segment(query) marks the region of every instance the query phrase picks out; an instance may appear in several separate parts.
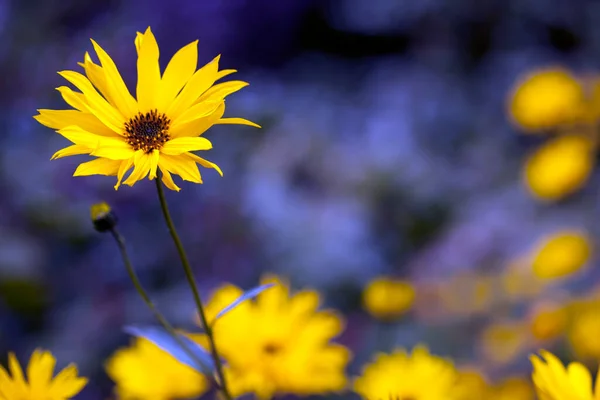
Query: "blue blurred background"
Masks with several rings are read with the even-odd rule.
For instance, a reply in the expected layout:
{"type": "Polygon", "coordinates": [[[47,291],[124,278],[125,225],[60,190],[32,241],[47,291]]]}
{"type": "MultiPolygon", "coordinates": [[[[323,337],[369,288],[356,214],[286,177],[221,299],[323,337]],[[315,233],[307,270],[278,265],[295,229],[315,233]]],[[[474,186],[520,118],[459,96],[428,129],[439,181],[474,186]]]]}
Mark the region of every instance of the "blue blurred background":
{"type": "Polygon", "coordinates": [[[114,241],[94,230],[89,218],[89,205],[106,200],[117,214],[135,266],[161,308],[177,326],[192,327],[193,304],[174,247],[163,223],[153,184],[147,181],[113,191],[114,179],[98,176],[73,179],[72,173],[84,158],[72,157],[50,162],[49,157],[67,141],[33,120],[36,108],[65,108],[55,88],[65,83],[55,71],[77,68],[93,37],[111,54],[131,88],[135,81],[134,33],[151,26],[161,47],[163,65],[178,48],[198,38],[200,64],[222,53],[221,67],[238,69],[237,78],[252,84],[228,99],[227,115],[244,117],[263,125],[261,130],[240,126],[216,126],[207,133],[215,148],[205,157],[223,167],[224,179],[211,170],[203,170],[204,185],[183,184],[181,193],[166,193],[204,295],[226,280],[246,288],[256,285],[263,272],[274,272],[290,279],[294,287],[312,286],[323,293],[325,305],[342,310],[349,322],[341,341],[356,352],[350,372],[355,373],[374,348],[427,342],[435,352],[468,362],[473,352],[473,340],[466,328],[432,329],[412,319],[392,329],[389,344],[373,342],[372,322],[361,308],[361,290],[376,275],[389,274],[418,282],[462,271],[496,268],[535,241],[541,234],[566,224],[597,232],[598,207],[594,178],[582,192],[554,205],[537,204],[520,181],[523,157],[541,141],[520,134],[508,122],[505,99],[517,77],[536,66],[559,63],[581,70],[597,71],[600,58],[600,3],[594,1],[538,0],[282,0],[120,0],[98,1],[54,0],[0,0],[0,69],[2,73],[0,163],[0,354],[15,351],[23,362],[37,346],[51,349],[62,365],[74,360],[92,381],[79,398],[103,399],[113,388],[103,371],[102,361],[127,340],[122,325],[153,321],[129,281],[114,241]]]}

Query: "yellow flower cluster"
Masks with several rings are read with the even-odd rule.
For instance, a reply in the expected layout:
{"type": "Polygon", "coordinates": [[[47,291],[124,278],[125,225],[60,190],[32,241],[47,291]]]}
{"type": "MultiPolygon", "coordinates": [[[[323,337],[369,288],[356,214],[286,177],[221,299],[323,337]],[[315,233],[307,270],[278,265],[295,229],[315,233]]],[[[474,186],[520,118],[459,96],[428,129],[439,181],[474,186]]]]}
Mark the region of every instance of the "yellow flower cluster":
{"type": "Polygon", "coordinates": [[[558,200],[574,193],[583,187],[590,175],[595,163],[595,156],[598,146],[598,135],[596,126],[600,118],[600,87],[598,81],[578,78],[562,67],[550,67],[535,71],[523,77],[516,85],[509,99],[509,113],[514,123],[526,133],[543,133],[547,132],[558,133],[557,137],[551,139],[529,157],[525,164],[523,179],[532,195],[540,199],[548,201],[558,200]]]}

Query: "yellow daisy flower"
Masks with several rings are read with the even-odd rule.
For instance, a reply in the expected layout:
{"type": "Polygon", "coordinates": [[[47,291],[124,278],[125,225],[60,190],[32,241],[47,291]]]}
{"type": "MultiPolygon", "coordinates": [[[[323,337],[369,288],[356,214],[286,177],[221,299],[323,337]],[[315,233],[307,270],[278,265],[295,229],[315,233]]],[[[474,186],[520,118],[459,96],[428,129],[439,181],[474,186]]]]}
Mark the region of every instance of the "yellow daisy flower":
{"type": "Polygon", "coordinates": [[[136,338],[131,346],[117,350],[107,362],[106,367],[107,374],[116,384],[116,392],[121,400],[134,400],[138,399],[151,400],[169,400],[195,398],[201,396],[208,388],[207,379],[201,374],[190,367],[179,362],[175,358],[146,339],[136,338]]]}
{"type": "Polygon", "coordinates": [[[136,89],[137,99],[131,95],[112,59],[96,42],[91,40],[101,65],[94,63],[87,52],[81,64],[86,75],[73,71],[63,71],[58,73],[80,91],[74,91],[65,85],[57,88],[67,104],[74,108],[69,110],[38,110],[39,114],[34,117],[38,122],[55,130],[74,144],[53,154],[52,159],[87,153],[98,158],[79,165],[73,176],[102,175],[117,176],[116,190],[127,172],[133,170],[123,183],[131,186],[148,176],[152,181],[161,170],[163,183],[171,190],[181,190],[173,181],[171,174],[179,175],[184,180],[202,184],[197,164],[207,168],[213,168],[223,175],[218,166],[192,153],[194,151],[212,149],[212,143],[200,136],[214,124],[242,124],[259,127],[256,123],[240,118],[224,118],[225,97],[249,85],[242,81],[231,81],[214,85],[216,81],[237,71],[233,70],[218,70],[220,55],[197,71],[197,41],[190,43],[175,54],[161,75],[159,65],[159,47],[149,27],[144,34],[137,32],[136,40],[138,81],[136,89]]]}
{"type": "MultiPolygon", "coordinates": [[[[227,362],[225,369],[226,380],[231,392],[235,397],[251,392],[261,399],[268,399],[277,394],[289,393],[301,395],[316,394],[342,390],[347,383],[344,370],[350,358],[350,352],[342,345],[330,343],[331,339],[340,334],[344,324],[342,318],[334,312],[317,310],[320,300],[317,291],[306,290],[290,295],[288,286],[277,277],[265,277],[261,283],[276,282],[275,286],[259,294],[255,301],[246,301],[216,321],[213,332],[219,352],[227,362]]],[[[207,317],[210,322],[220,310],[231,303],[244,292],[234,285],[226,285],[215,291],[206,307],[207,317]]],[[[198,339],[206,346],[206,337],[198,334],[198,339]]]]}
{"type": "Polygon", "coordinates": [[[391,354],[379,354],[372,363],[365,366],[362,375],[355,380],[354,389],[361,397],[368,400],[391,399],[434,400],[447,400],[454,399],[460,391],[459,375],[450,361],[431,355],[425,347],[416,347],[411,354],[399,349],[391,354]]]}
{"type": "Polygon", "coordinates": [[[363,294],[363,303],[365,308],[370,314],[376,318],[385,319],[393,319],[401,316],[410,310],[415,300],[416,295],[414,286],[410,282],[398,280],[394,280],[386,277],[380,277],[371,281],[365,288],[363,294]]]}
{"type": "Polygon", "coordinates": [[[573,274],[583,268],[590,259],[593,253],[592,240],[586,232],[575,229],[565,229],[551,234],[541,239],[532,251],[531,257],[532,269],[536,276],[543,279],[553,279],[562,278],[573,274]]]}
{"type": "Polygon", "coordinates": [[[537,395],[540,400],[594,400],[600,398],[600,393],[596,388],[596,395],[592,387],[592,376],[585,366],[579,363],[575,362],[570,363],[566,368],[557,357],[546,351],[540,351],[541,357],[535,356],[530,357],[534,369],[532,377],[537,395]]]}
{"type": "Polygon", "coordinates": [[[8,360],[10,373],[0,365],[0,400],[67,400],[79,393],[87,383],[87,379],[78,375],[77,367],[72,364],[68,366],[53,377],[56,360],[50,352],[37,349],[32,353],[27,370],[27,380],[21,367],[13,352],[9,354],[8,360]]]}

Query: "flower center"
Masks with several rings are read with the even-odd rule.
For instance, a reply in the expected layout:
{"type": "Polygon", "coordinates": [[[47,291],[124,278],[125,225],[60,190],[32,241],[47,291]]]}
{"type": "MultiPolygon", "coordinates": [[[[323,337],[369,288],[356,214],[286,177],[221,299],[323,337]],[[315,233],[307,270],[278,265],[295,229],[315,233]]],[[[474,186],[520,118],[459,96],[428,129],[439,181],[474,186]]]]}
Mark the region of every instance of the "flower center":
{"type": "Polygon", "coordinates": [[[268,343],[263,346],[263,352],[267,354],[268,355],[274,355],[278,353],[282,350],[282,346],[279,345],[274,343],[268,343]]]}
{"type": "Polygon", "coordinates": [[[156,109],[144,114],[140,113],[125,123],[125,137],[128,144],[132,146],[134,150],[142,150],[146,153],[160,149],[164,143],[169,140],[168,130],[171,121],[165,114],[159,113],[156,109]]]}

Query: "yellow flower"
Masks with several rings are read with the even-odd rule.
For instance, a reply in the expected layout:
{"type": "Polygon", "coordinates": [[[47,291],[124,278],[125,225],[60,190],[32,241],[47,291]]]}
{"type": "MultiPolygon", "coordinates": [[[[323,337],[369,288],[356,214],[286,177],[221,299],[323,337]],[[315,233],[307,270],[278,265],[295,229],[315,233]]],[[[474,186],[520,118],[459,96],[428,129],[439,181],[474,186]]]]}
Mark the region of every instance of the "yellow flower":
{"type": "Polygon", "coordinates": [[[538,244],[534,250],[532,264],[533,271],[539,278],[548,279],[552,279],[561,278],[570,275],[582,268],[587,262],[591,256],[592,250],[590,240],[585,232],[573,230],[563,230],[543,238],[538,244]]]}
{"type": "Polygon", "coordinates": [[[53,378],[56,360],[50,352],[37,349],[33,352],[27,368],[27,380],[26,380],[20,365],[13,353],[9,353],[9,366],[10,374],[0,365],[0,400],[67,400],[79,393],[87,383],[87,379],[79,376],[76,365],[70,364],[53,378]]]}
{"type": "Polygon", "coordinates": [[[524,351],[528,343],[528,339],[526,326],[520,323],[510,322],[498,322],[487,327],[483,332],[481,338],[481,349],[485,358],[492,363],[496,365],[504,365],[511,362],[524,351]]]}
{"type": "Polygon", "coordinates": [[[574,122],[579,116],[584,105],[584,89],[578,80],[565,69],[558,67],[552,67],[536,71],[524,77],[517,85],[510,100],[510,113],[514,121],[526,131],[533,132],[563,124],[574,122]]]}
{"type": "Polygon", "coordinates": [[[366,287],[363,293],[363,302],[366,309],[370,314],[377,318],[388,319],[399,317],[408,311],[413,305],[415,298],[415,289],[411,283],[403,281],[395,280],[385,277],[380,277],[371,281],[366,287]]]}
{"type": "Polygon", "coordinates": [[[468,368],[470,369],[461,369],[459,372],[457,386],[455,392],[454,400],[476,400],[487,399],[489,387],[486,378],[476,369],[468,368]]]}
{"type": "Polygon", "coordinates": [[[572,316],[572,320],[568,335],[568,340],[576,354],[582,357],[592,357],[600,360],[600,310],[596,308],[590,308],[576,313],[572,316]]]}
{"type": "Polygon", "coordinates": [[[149,27],[144,34],[138,32],[135,41],[138,56],[137,63],[138,80],[136,90],[137,99],[131,95],[112,59],[96,42],[91,40],[101,65],[94,63],[87,52],[81,64],[84,69],[86,76],[74,71],[63,71],[58,73],[80,91],[75,91],[65,86],[57,88],[67,104],[74,108],[69,110],[40,110],[35,118],[44,125],[54,129],[74,144],[55,153],[51,159],[80,154],[88,154],[98,158],[79,165],[73,176],[100,175],[117,176],[117,190],[124,176],[129,170],[134,169],[124,183],[130,186],[148,176],[152,181],[160,170],[164,184],[172,190],[181,190],[173,181],[171,174],[180,175],[183,180],[202,183],[197,164],[207,168],[214,168],[222,175],[218,166],[192,153],[198,150],[209,150],[212,146],[211,142],[200,136],[214,124],[242,124],[259,126],[242,118],[222,118],[225,110],[225,97],[248,85],[242,81],[231,81],[214,85],[216,81],[236,71],[232,70],[218,70],[220,55],[197,71],[197,40],[177,51],[161,75],[159,64],[159,47],[149,27]]]}
{"type": "Polygon", "coordinates": [[[452,363],[442,358],[431,355],[425,347],[416,347],[410,355],[403,350],[398,350],[390,354],[378,354],[372,363],[365,366],[361,376],[354,381],[354,390],[363,398],[368,400],[389,399],[434,400],[453,399],[456,394],[459,376],[452,363]]]}
{"type": "Polygon", "coordinates": [[[194,398],[199,396],[206,392],[208,385],[207,379],[201,374],[190,367],[179,362],[175,358],[146,339],[135,338],[131,346],[117,350],[106,363],[106,372],[116,384],[116,392],[121,400],[134,400],[138,399],[151,400],[168,400],[194,398]]]}
{"type": "MultiPolygon", "coordinates": [[[[237,396],[247,393],[254,393],[259,399],[268,399],[277,394],[289,393],[301,395],[316,394],[342,390],[347,382],[344,370],[350,358],[350,352],[343,346],[329,342],[344,329],[343,318],[332,311],[317,311],[321,299],[316,291],[306,290],[290,295],[288,285],[275,277],[265,277],[261,283],[276,282],[275,286],[259,294],[255,301],[245,301],[215,322],[213,331],[218,349],[228,364],[225,370],[227,382],[233,394],[237,396]]],[[[234,285],[226,285],[215,291],[206,307],[207,317],[210,322],[219,311],[232,302],[244,292],[234,285]]],[[[206,338],[199,334],[201,343],[206,344],[206,338]]]]}
{"type": "Polygon", "coordinates": [[[552,201],[561,199],[579,190],[588,180],[594,165],[594,151],[592,141],[584,136],[572,134],[568,134],[550,140],[533,153],[526,162],[523,173],[523,179],[530,192],[539,199],[552,201]]]}
{"type": "Polygon", "coordinates": [[[497,385],[492,386],[489,391],[489,393],[485,400],[534,400],[534,392],[531,384],[528,380],[521,377],[509,377],[497,385]]]}
{"type": "Polygon", "coordinates": [[[535,390],[540,400],[591,400],[600,398],[600,392],[597,391],[595,397],[592,388],[592,378],[590,372],[582,364],[575,362],[570,363],[566,369],[557,357],[546,351],[540,351],[541,357],[531,356],[530,359],[533,365],[533,379],[535,390]]]}
{"type": "Polygon", "coordinates": [[[531,333],[536,339],[543,340],[551,340],[557,338],[565,332],[568,320],[568,313],[566,307],[558,305],[550,305],[546,306],[543,306],[536,310],[534,312],[530,318],[529,327],[531,333]]]}

